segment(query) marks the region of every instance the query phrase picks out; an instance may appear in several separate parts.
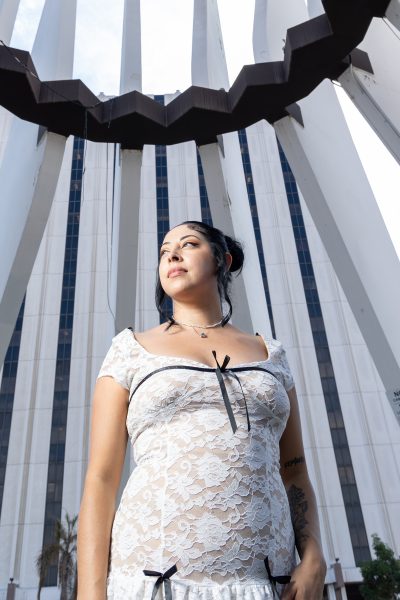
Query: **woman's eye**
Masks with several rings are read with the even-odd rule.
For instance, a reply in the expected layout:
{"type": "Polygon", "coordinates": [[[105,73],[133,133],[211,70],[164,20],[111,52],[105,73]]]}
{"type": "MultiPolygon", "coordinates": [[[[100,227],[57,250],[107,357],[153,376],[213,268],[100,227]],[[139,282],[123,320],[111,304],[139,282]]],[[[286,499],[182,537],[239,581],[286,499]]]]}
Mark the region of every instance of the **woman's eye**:
{"type": "MultiPolygon", "coordinates": [[[[188,244],[191,244],[193,246],[198,246],[198,244],[194,242],[190,241],[187,241],[181,246],[184,247],[188,244]]],[[[164,249],[160,251],[160,259],[168,250],[168,249],[164,249]]]]}

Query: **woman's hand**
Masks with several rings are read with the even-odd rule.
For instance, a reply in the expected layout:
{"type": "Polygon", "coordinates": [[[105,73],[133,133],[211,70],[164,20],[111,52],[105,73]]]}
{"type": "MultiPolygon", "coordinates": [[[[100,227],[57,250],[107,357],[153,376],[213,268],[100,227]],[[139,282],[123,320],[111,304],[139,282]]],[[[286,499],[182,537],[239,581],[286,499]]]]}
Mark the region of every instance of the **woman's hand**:
{"type": "Polygon", "coordinates": [[[307,560],[305,557],[298,566],[293,571],[291,575],[291,582],[285,586],[282,600],[322,600],[326,570],[326,563],[322,557],[319,559],[307,560]]]}

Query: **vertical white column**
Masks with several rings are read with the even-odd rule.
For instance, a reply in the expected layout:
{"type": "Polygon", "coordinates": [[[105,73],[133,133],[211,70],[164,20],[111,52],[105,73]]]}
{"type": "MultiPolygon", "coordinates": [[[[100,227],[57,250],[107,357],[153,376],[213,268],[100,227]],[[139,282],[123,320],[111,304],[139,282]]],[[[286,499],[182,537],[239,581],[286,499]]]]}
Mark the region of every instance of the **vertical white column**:
{"type": "Polygon", "coordinates": [[[374,19],[364,41],[359,47],[368,53],[372,65],[373,73],[368,72],[354,66],[347,69],[339,79],[340,83],[359,110],[390,151],[396,160],[400,163],[400,82],[398,77],[394,76],[393,65],[398,65],[400,61],[400,40],[388,27],[382,19],[374,19]]]}
{"type": "MultiPolygon", "coordinates": [[[[38,126],[14,118],[0,169],[0,186],[2,190],[2,202],[0,208],[0,238],[2,242],[3,252],[0,270],[0,364],[2,364],[12,333],[19,309],[29,280],[51,207],[64,154],[66,138],[52,133],[45,134],[38,145],[38,126]]],[[[32,53],[40,78],[47,80],[64,79],[72,77],[76,8],[76,0],[46,0],[32,53]]]]}
{"type": "Polygon", "coordinates": [[[186,143],[172,145],[167,148],[168,187],[169,207],[169,217],[170,227],[174,227],[184,221],[191,219],[201,221],[201,209],[196,146],[194,142],[184,142],[186,143]]]}
{"type": "Polygon", "coordinates": [[[158,262],[158,233],[157,210],[157,200],[155,154],[155,146],[145,145],[143,152],[143,160],[141,182],[140,227],[140,241],[139,250],[137,299],[135,320],[136,328],[141,331],[159,325],[159,315],[155,305],[155,288],[156,270],[158,262]]]}
{"type": "Polygon", "coordinates": [[[142,91],[142,72],[141,49],[141,23],[140,0],[125,0],[124,5],[124,13],[123,32],[121,62],[120,94],[124,94],[135,90],[142,91]]]}
{"type": "Polygon", "coordinates": [[[247,129],[248,146],[252,160],[254,185],[256,194],[258,213],[268,275],[270,293],[277,336],[284,343],[294,377],[301,413],[304,446],[309,470],[317,497],[321,527],[324,555],[333,559],[339,550],[332,536],[332,530],[336,532],[339,523],[346,526],[340,528],[340,546],[346,550],[339,555],[347,555],[352,562],[352,549],[346,519],[330,434],[324,398],[304,291],[279,154],[274,129],[266,122],[260,122],[247,129]]]}
{"type": "MultiPolygon", "coordinates": [[[[244,243],[245,261],[243,271],[235,281],[232,291],[234,310],[232,321],[241,328],[250,332],[262,331],[271,333],[260,265],[253,227],[237,132],[223,136],[223,154],[216,143],[200,148],[200,152],[209,199],[210,207],[214,225],[229,235],[236,237],[244,243]]],[[[192,65],[192,84],[217,89],[229,89],[229,81],[217,3],[216,0],[195,0],[194,7],[192,65]]]]}
{"type": "Polygon", "coordinates": [[[5,44],[9,45],[11,40],[12,35],[19,6],[21,0],[0,0],[0,38],[5,44]]]}
{"type": "MultiPolygon", "coordinates": [[[[140,215],[141,175],[143,160],[143,152],[139,150],[120,149],[119,160],[116,171],[114,212],[112,280],[113,294],[115,298],[115,333],[119,332],[125,328],[131,326],[135,329],[135,324],[138,276],[139,245],[140,241],[139,231],[140,215]]],[[[141,37],[141,21],[140,0],[125,0],[124,5],[123,37],[122,44],[120,86],[120,93],[125,94],[136,91],[142,91],[141,37]]],[[[130,450],[128,447],[122,476],[119,494],[120,496],[134,465],[130,450]]]]}
{"type": "Polygon", "coordinates": [[[91,406],[94,387],[99,369],[114,335],[114,323],[108,306],[112,207],[112,192],[114,144],[88,142],[85,152],[85,167],[84,184],[80,207],[78,255],[76,272],[73,329],[69,383],[67,426],[65,451],[62,508],[63,518],[66,510],[71,516],[78,514],[87,466],[89,446],[91,406]]]}
{"type": "MultiPolygon", "coordinates": [[[[196,144],[192,141],[167,146],[167,166],[168,188],[169,210],[169,223],[171,229],[183,222],[191,219],[201,221],[201,209],[196,144]]],[[[167,105],[180,95],[179,91],[165,96],[165,104],[167,105]]]]}
{"type": "MultiPolygon", "coordinates": [[[[11,40],[14,28],[20,0],[0,0],[0,40],[9,46],[11,40]]],[[[0,164],[1,164],[4,147],[8,138],[9,129],[11,124],[11,114],[2,107],[0,107],[0,164]]]]}
{"type": "MultiPolygon", "coordinates": [[[[14,119],[0,170],[0,184],[2,191],[2,201],[0,211],[0,238],[2,242],[2,257],[0,275],[0,364],[4,357],[21,304],[28,285],[53,203],[65,149],[66,138],[52,133],[45,134],[37,146],[38,126],[14,119]]],[[[6,567],[17,580],[23,576],[25,586],[35,586],[37,579],[32,557],[40,549],[43,532],[43,518],[45,502],[45,485],[41,487],[46,478],[52,407],[47,392],[53,388],[54,367],[48,371],[47,385],[42,389],[44,378],[42,373],[34,372],[32,384],[21,391],[16,390],[16,396],[24,399],[24,407],[15,406],[10,435],[10,458],[7,470],[4,502],[7,507],[1,522],[12,535],[7,536],[6,567]],[[30,461],[36,463],[34,469],[27,471],[30,461]]],[[[76,5],[75,0],[46,0],[32,54],[41,77],[47,79],[70,78],[72,74],[76,5]]],[[[53,323],[50,331],[40,330],[30,340],[41,340],[41,333],[46,341],[44,352],[54,352],[54,313],[52,310],[53,323]]],[[[58,275],[49,288],[54,294],[62,283],[58,275]]],[[[27,339],[24,321],[21,340],[27,339]]],[[[50,257],[55,260],[61,257],[56,250],[50,257]]],[[[16,387],[27,384],[18,377],[16,387]]],[[[34,299],[27,292],[27,301],[34,299]]],[[[39,298],[45,293],[38,291],[39,298]]]]}
{"type": "MultiPolygon", "coordinates": [[[[384,389],[369,352],[327,255],[307,207],[301,197],[302,212],[306,229],[326,332],[337,388],[340,396],[342,413],[345,424],[351,424],[346,429],[347,437],[357,484],[368,540],[374,531],[394,549],[396,548],[396,528],[391,522],[391,511],[400,509],[400,481],[396,473],[396,459],[400,437],[400,431],[385,397],[384,389]],[[368,471],[368,478],[363,476],[368,471]]],[[[311,412],[315,425],[315,429],[320,436],[320,418],[313,399],[311,412]]],[[[336,547],[336,554],[329,554],[330,557],[340,556],[347,568],[349,564],[345,559],[345,554],[336,547]]],[[[330,475],[326,481],[328,490],[334,487],[330,468],[325,470],[330,475]]],[[[332,525],[336,533],[342,529],[341,523],[337,523],[332,525]]],[[[335,515],[335,508],[331,507],[330,516],[335,515]]],[[[341,546],[344,537],[341,531],[341,546]]]]}
{"type": "Polygon", "coordinates": [[[46,0],[32,51],[32,58],[39,76],[42,81],[51,80],[62,80],[72,78],[73,70],[75,38],[76,18],[76,0],[69,1],[63,0],[46,0]]]}
{"type": "MultiPolygon", "coordinates": [[[[114,218],[114,233],[113,238],[114,248],[113,257],[115,261],[112,266],[116,296],[116,320],[115,327],[116,333],[129,326],[134,324],[136,295],[139,235],[139,217],[141,185],[142,151],[121,149],[120,158],[120,168],[116,199],[114,218]]],[[[140,0],[125,0],[120,88],[121,94],[136,91],[141,91],[142,78],[141,73],[141,45],[140,0]]]]}
{"type": "Polygon", "coordinates": [[[194,0],[192,60],[192,81],[193,85],[215,89],[229,89],[229,80],[218,10],[217,0],[194,0]]]}
{"type": "Polygon", "coordinates": [[[305,6],[302,0],[266,0],[256,0],[255,5],[255,9],[253,35],[253,49],[255,62],[258,63],[283,60],[283,51],[286,39],[287,29],[308,20],[305,6]],[[282,20],[282,15],[286,16],[282,20]]]}
{"type": "Polygon", "coordinates": [[[3,159],[3,154],[7,145],[7,143],[11,127],[14,117],[11,113],[0,107],[0,166],[3,159]]]}
{"type": "MultiPolygon", "coordinates": [[[[0,582],[6,581],[13,576],[22,589],[36,588],[37,576],[33,558],[40,550],[43,537],[43,520],[46,496],[46,487],[52,414],[53,395],[56,360],[59,317],[65,245],[65,236],[72,154],[66,151],[66,159],[63,165],[46,228],[27,288],[12,419],[9,442],[5,483],[0,525],[0,582]]],[[[67,145],[71,151],[71,139],[67,145]]]]}
{"type": "Polygon", "coordinates": [[[116,318],[115,329],[116,333],[129,326],[134,326],[135,309],[137,285],[138,252],[139,242],[139,218],[142,160],[142,151],[136,150],[121,150],[120,158],[121,162],[114,212],[113,259],[113,277],[116,273],[116,309],[115,314],[116,318]]]}
{"type": "Polygon", "coordinates": [[[388,7],[387,11],[386,12],[386,16],[393,25],[400,31],[400,0],[392,0],[388,7]]]}
{"type": "MultiPolygon", "coordinates": [[[[220,148],[217,144],[210,144],[199,147],[199,150],[202,163],[212,218],[214,226],[220,229],[226,234],[232,237],[235,236],[231,211],[231,204],[228,193],[223,168],[223,159],[220,148]]],[[[242,274],[237,277],[233,273],[232,299],[233,311],[232,320],[237,326],[246,331],[251,332],[253,327],[248,296],[248,291],[245,287],[244,279],[242,274]]],[[[265,331],[261,326],[260,331],[265,331]]]]}
{"type": "MultiPolygon", "coordinates": [[[[398,308],[400,301],[400,264],[355,148],[330,82],[324,82],[308,97],[300,103],[305,124],[304,128],[288,117],[275,124],[275,129],[296,177],[317,228],[386,388],[388,397],[396,415],[400,419],[400,322],[398,318],[398,308]],[[371,242],[376,250],[371,252],[371,242]]],[[[274,0],[276,27],[286,26],[291,14],[285,10],[284,2],[274,0]]],[[[269,39],[260,32],[253,38],[258,44],[263,38],[270,55],[280,54],[277,38],[269,39]]],[[[303,21],[308,17],[302,0],[291,1],[292,10],[304,11],[303,21]]],[[[260,47],[255,47],[254,52],[256,59],[260,54],[260,47]]],[[[256,30],[264,25],[256,20],[254,26],[256,30]]],[[[269,3],[264,0],[266,9],[269,3]]]]}
{"type": "MultiPolygon", "coordinates": [[[[0,40],[9,46],[11,39],[19,6],[19,0],[0,0],[0,40]]],[[[8,138],[9,130],[11,122],[10,115],[3,107],[0,107],[0,165],[1,163],[4,146],[8,138]]],[[[2,362],[0,356],[0,365],[2,362]]]]}

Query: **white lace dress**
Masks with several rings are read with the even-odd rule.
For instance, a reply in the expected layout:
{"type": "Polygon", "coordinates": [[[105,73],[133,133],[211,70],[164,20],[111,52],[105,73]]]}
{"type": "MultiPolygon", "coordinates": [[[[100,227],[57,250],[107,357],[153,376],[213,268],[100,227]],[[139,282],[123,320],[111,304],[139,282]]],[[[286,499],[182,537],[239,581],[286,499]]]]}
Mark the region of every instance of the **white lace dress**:
{"type": "Polygon", "coordinates": [[[111,376],[122,386],[130,391],[126,425],[133,446],[136,465],[127,483],[113,523],[106,598],[116,600],[261,600],[279,597],[279,587],[272,584],[267,572],[266,556],[273,576],[289,575],[295,564],[294,539],[287,497],[279,472],[279,442],[289,414],[289,400],[286,392],[294,385],[282,344],[275,339],[264,339],[270,352],[267,360],[235,365],[223,364],[212,368],[198,361],[149,353],[136,341],[129,327],[114,337],[97,377],[111,376]]]}

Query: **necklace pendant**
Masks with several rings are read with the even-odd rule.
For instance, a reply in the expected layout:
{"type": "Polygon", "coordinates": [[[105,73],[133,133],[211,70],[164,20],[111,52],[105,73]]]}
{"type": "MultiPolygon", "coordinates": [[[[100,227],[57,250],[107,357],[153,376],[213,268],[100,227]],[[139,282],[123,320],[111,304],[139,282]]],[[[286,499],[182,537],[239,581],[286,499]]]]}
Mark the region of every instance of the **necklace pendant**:
{"type": "Polygon", "coordinates": [[[200,335],[201,338],[207,338],[208,337],[206,333],[202,332],[200,335]]]}

